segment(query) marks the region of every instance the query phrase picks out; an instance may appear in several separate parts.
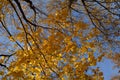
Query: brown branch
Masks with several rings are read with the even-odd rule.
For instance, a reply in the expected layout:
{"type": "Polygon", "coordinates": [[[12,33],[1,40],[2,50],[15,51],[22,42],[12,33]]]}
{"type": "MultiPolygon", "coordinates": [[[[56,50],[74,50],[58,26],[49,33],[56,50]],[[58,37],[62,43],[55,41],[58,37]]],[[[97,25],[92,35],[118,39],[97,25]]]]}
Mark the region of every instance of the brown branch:
{"type": "Polygon", "coordinates": [[[111,11],[106,7],[99,2],[100,1],[95,0],[93,0],[105,9],[110,13],[114,15],[120,16],[120,14],[115,13],[111,11]]]}
{"type": "Polygon", "coordinates": [[[12,38],[19,47],[23,50],[25,49],[15,40],[10,32],[1,20],[0,21],[3,27],[11,38],[12,38]]]}
{"type": "Polygon", "coordinates": [[[2,56],[6,57],[10,57],[16,53],[14,53],[9,55],[4,54],[0,54],[0,58],[2,56]]]}
{"type": "MultiPolygon", "coordinates": [[[[9,1],[11,5],[15,11],[22,25],[24,31],[26,35],[25,34],[27,43],[31,49],[32,50],[33,50],[30,44],[28,39],[28,35],[24,25],[16,9],[12,2],[9,0],[9,1]]],[[[31,29],[31,28],[30,27],[30,29],[31,29]]]]}
{"type": "Polygon", "coordinates": [[[85,4],[84,0],[81,0],[86,11],[88,15],[88,16],[90,19],[92,23],[99,31],[105,35],[105,34],[94,22],[91,16],[89,11],[86,6],[86,2],[85,4]]]}
{"type": "MultiPolygon", "coordinates": [[[[24,20],[34,26],[39,27],[46,29],[53,29],[51,28],[42,26],[35,24],[27,19],[21,6],[20,2],[17,0],[15,0],[16,3],[22,15],[24,20]]],[[[9,0],[9,1],[10,1],[11,0],[9,0]]]]}
{"type": "Polygon", "coordinates": [[[5,65],[1,63],[0,62],[0,66],[4,67],[8,69],[9,68],[5,65]]]}
{"type": "MultiPolygon", "coordinates": [[[[57,76],[59,76],[59,74],[57,74],[57,72],[50,67],[48,62],[44,54],[39,50],[39,52],[43,58],[49,68],[52,72],[56,73],[57,76]]],[[[40,49],[40,48],[36,41],[30,33],[28,33],[29,35],[33,40],[37,48],[40,49]]]]}
{"type": "Polygon", "coordinates": [[[36,12],[35,7],[32,2],[33,1],[27,0],[24,1],[27,2],[32,10],[33,10],[35,14],[36,16],[36,12]]]}
{"type": "MultiPolygon", "coordinates": [[[[27,0],[24,1],[27,2],[32,10],[33,10],[35,15],[34,18],[35,23],[36,21],[36,11],[35,7],[32,2],[33,1],[27,0]]],[[[36,26],[34,26],[35,28],[36,31],[36,26]]]]}

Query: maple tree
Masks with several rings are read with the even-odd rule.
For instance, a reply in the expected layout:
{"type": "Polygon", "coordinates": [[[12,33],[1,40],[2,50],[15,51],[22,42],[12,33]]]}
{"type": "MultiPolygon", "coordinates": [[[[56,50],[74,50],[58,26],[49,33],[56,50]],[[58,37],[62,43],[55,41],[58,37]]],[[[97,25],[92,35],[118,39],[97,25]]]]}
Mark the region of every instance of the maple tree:
{"type": "Polygon", "coordinates": [[[0,42],[1,51],[0,56],[0,74],[2,79],[5,80],[9,79],[12,80],[56,80],[54,79],[61,80],[104,80],[103,73],[97,68],[92,68],[92,66],[96,66],[97,63],[101,61],[103,57],[107,57],[114,60],[115,62],[119,62],[118,58],[119,52],[110,48],[119,48],[119,40],[117,40],[119,33],[120,28],[119,21],[120,16],[119,12],[119,8],[120,2],[113,0],[50,0],[46,1],[42,0],[4,0],[0,0],[0,18],[1,34],[1,38],[5,37],[6,43],[0,42]],[[88,71],[91,71],[91,74],[88,74],[88,71]]]}

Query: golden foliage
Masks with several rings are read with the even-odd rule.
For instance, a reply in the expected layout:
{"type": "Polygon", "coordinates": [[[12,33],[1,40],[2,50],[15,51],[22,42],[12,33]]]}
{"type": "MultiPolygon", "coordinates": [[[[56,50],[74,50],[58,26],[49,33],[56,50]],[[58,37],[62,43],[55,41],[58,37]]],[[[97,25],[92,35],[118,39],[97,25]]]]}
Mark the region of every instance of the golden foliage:
{"type": "MultiPolygon", "coordinates": [[[[100,68],[94,69],[90,69],[91,66],[96,66],[97,62],[100,62],[105,55],[106,54],[100,54],[96,56],[94,55],[97,50],[96,46],[100,46],[99,44],[97,45],[95,44],[97,43],[94,38],[102,33],[95,27],[90,27],[91,25],[86,23],[83,19],[76,19],[78,18],[72,16],[72,10],[67,6],[69,0],[65,0],[61,1],[57,0],[56,1],[52,0],[49,1],[52,1],[46,6],[49,6],[48,10],[53,7],[54,7],[53,11],[49,12],[48,14],[34,19],[35,16],[40,14],[33,14],[34,10],[32,11],[30,15],[28,15],[29,11],[29,8],[26,7],[23,11],[26,11],[24,14],[30,18],[28,18],[24,17],[23,13],[20,13],[23,15],[19,16],[17,15],[18,19],[15,20],[20,20],[20,22],[18,21],[13,21],[16,32],[13,35],[9,33],[11,37],[8,37],[11,42],[15,42],[20,46],[18,43],[22,44],[23,49],[16,49],[15,51],[14,60],[9,63],[7,73],[5,74],[1,70],[0,75],[3,75],[3,79],[18,80],[53,80],[53,78],[60,80],[103,80],[103,73],[98,69],[100,68]],[[88,69],[92,71],[91,75],[87,75],[87,74],[88,69]],[[75,38],[79,38],[79,39],[78,43],[75,38]],[[81,46],[77,45],[81,42],[81,46]],[[43,25],[38,26],[39,23],[43,25]],[[51,2],[53,2],[54,3],[50,5],[51,2]],[[43,27],[43,26],[47,26],[48,27],[43,27]],[[33,19],[33,24],[32,22],[33,19]],[[28,13],[27,10],[28,9],[28,13]]],[[[0,0],[0,10],[4,9],[3,8],[3,5],[9,5],[11,4],[4,0],[0,0]]],[[[5,58],[1,57],[0,59],[0,63],[4,63],[5,58]]],[[[28,2],[24,2],[27,0],[21,0],[22,6],[23,6],[28,2]]],[[[4,16],[0,14],[0,20],[4,16]]],[[[12,13],[7,15],[10,15],[15,13],[18,14],[15,12],[12,13]]],[[[97,9],[92,12],[97,12],[97,9]]],[[[112,0],[111,1],[107,0],[108,2],[112,2],[112,0]]],[[[94,22],[98,23],[95,19],[94,22]]],[[[17,4],[18,3],[14,4],[16,6],[17,4]]],[[[16,8],[16,9],[20,7],[20,6],[16,8]]],[[[13,48],[17,48],[16,46],[13,48]]],[[[28,6],[31,5],[30,3],[28,6]]]]}

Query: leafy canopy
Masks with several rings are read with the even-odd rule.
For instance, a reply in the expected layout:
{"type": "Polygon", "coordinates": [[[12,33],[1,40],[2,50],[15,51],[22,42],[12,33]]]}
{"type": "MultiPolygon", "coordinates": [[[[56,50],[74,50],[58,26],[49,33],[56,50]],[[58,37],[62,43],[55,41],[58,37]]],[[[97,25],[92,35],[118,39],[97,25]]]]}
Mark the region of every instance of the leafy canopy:
{"type": "MultiPolygon", "coordinates": [[[[0,47],[2,48],[1,52],[5,52],[0,54],[0,74],[3,80],[8,80],[6,79],[15,80],[57,80],[98,80],[104,80],[103,73],[97,68],[91,68],[101,61],[103,57],[107,56],[110,58],[114,51],[111,50],[111,47],[109,47],[109,43],[115,43],[114,38],[110,38],[112,35],[117,36],[119,35],[118,30],[119,26],[119,22],[117,21],[118,15],[117,11],[116,13],[111,11],[111,5],[115,2],[112,0],[94,0],[90,1],[84,0],[51,0],[47,1],[41,0],[36,0],[32,1],[28,0],[0,0],[0,19],[1,25],[0,23],[2,33],[1,38],[5,37],[6,39],[4,45],[2,41],[0,43],[0,47]],[[91,74],[87,73],[91,70],[91,74]],[[2,50],[4,46],[5,50],[2,50]],[[112,20],[114,22],[111,24],[112,20]]],[[[115,8],[116,11],[117,4],[115,8]]],[[[115,47],[118,45],[114,45],[115,47]]]]}

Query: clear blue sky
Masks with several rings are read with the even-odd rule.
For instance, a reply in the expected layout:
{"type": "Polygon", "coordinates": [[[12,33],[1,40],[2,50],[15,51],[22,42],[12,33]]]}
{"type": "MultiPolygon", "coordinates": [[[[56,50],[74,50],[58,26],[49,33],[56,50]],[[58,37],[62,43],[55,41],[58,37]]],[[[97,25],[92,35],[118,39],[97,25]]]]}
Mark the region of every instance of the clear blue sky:
{"type": "Polygon", "coordinates": [[[114,64],[111,60],[107,59],[104,58],[103,61],[98,63],[97,66],[99,66],[101,71],[102,71],[104,76],[104,80],[110,80],[112,76],[114,76],[118,74],[119,69],[115,68],[114,70],[113,66],[114,68],[114,64]]]}

